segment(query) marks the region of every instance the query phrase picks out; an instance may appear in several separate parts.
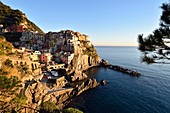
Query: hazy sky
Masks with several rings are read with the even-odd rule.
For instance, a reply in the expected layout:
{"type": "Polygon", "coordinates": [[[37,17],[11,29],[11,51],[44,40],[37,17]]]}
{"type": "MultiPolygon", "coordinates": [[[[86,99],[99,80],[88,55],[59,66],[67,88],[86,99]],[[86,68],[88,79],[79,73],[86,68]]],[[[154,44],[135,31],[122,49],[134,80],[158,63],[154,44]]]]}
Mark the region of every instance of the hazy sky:
{"type": "Polygon", "coordinates": [[[81,32],[90,36],[90,38],[94,45],[101,45],[124,46],[137,46],[137,35],[143,33],[147,35],[153,31],[157,26],[158,28],[161,11],[160,7],[162,3],[169,1],[167,0],[1,0],[4,4],[11,6],[11,8],[18,9],[25,13],[28,18],[41,28],[44,32],[53,31],[58,31],[68,29],[81,32]]]}

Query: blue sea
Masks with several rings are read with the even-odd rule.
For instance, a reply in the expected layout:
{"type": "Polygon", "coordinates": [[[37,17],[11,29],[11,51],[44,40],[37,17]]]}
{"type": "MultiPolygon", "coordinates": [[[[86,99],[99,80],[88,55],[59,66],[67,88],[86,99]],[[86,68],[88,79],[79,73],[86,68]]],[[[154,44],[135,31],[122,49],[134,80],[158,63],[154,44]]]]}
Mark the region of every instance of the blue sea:
{"type": "Polygon", "coordinates": [[[110,64],[122,66],[130,69],[139,71],[142,75],[139,77],[134,77],[118,72],[109,69],[103,68],[93,68],[87,71],[88,76],[91,78],[96,78],[100,83],[100,80],[105,79],[108,83],[104,86],[100,86],[94,89],[89,90],[80,95],[80,98],[84,101],[82,102],[84,105],[87,113],[170,113],[170,64],[155,64],[149,65],[140,62],[140,58],[141,54],[137,47],[103,47],[97,46],[96,49],[101,58],[108,60],[110,64]]]}

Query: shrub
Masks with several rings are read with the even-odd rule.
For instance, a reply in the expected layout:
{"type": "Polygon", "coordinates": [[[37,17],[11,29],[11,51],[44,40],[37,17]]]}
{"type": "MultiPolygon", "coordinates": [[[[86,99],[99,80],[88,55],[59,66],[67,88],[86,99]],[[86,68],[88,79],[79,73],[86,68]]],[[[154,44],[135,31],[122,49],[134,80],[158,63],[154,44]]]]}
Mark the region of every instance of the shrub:
{"type": "Polygon", "coordinates": [[[47,101],[43,103],[40,108],[40,112],[44,112],[44,113],[48,112],[49,113],[59,113],[59,110],[58,110],[56,105],[54,105],[56,104],[50,101],[47,101]]]}
{"type": "Polygon", "coordinates": [[[4,70],[5,69],[0,69],[0,75],[5,75],[9,74],[9,72],[4,70]]]}
{"type": "Polygon", "coordinates": [[[24,95],[20,94],[18,95],[14,98],[11,100],[11,102],[13,105],[13,107],[14,105],[16,110],[17,110],[21,108],[25,103],[26,105],[26,101],[27,99],[24,95]]]}
{"type": "Polygon", "coordinates": [[[6,59],[4,63],[5,65],[11,67],[11,68],[14,67],[11,60],[7,59],[6,59]]]}
{"type": "Polygon", "coordinates": [[[0,55],[4,55],[5,53],[4,52],[0,50],[0,55]]]}
{"type": "Polygon", "coordinates": [[[22,63],[18,66],[16,66],[19,72],[21,72],[22,75],[29,74],[30,74],[30,72],[28,67],[25,63],[24,65],[23,62],[19,62],[22,63]]]}
{"type": "Polygon", "coordinates": [[[83,112],[75,108],[66,108],[68,109],[65,109],[64,108],[63,113],[83,113],[83,112]]]}
{"type": "Polygon", "coordinates": [[[20,94],[18,95],[10,101],[13,103],[16,103],[25,104],[27,99],[26,98],[24,95],[20,94]]]}
{"type": "Polygon", "coordinates": [[[20,82],[16,76],[13,76],[9,78],[5,76],[0,75],[0,82],[1,80],[0,85],[0,90],[3,96],[4,95],[5,96],[7,94],[11,95],[15,93],[18,89],[20,86],[21,88],[20,82]]]}

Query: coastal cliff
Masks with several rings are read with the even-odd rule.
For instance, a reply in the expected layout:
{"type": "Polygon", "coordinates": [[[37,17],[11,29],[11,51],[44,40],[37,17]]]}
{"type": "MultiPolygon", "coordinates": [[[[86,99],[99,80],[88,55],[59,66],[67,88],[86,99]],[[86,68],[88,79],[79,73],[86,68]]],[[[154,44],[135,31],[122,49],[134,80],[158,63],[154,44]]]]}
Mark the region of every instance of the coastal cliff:
{"type": "Polygon", "coordinates": [[[89,37],[87,35],[81,34],[77,32],[73,32],[74,42],[74,56],[71,62],[68,66],[69,73],[74,73],[72,77],[71,76],[72,81],[81,80],[88,77],[82,72],[86,70],[89,68],[92,67],[99,65],[100,61],[101,61],[100,57],[95,49],[93,45],[89,39],[89,37]]]}
{"type": "Polygon", "coordinates": [[[88,79],[88,76],[83,72],[86,70],[91,67],[99,65],[100,61],[100,57],[94,47],[92,43],[90,42],[89,37],[83,34],[81,34],[77,32],[69,31],[68,30],[63,32],[67,32],[67,34],[71,34],[67,37],[71,39],[72,39],[74,48],[74,54],[73,58],[67,68],[68,69],[67,71],[69,77],[70,77],[69,81],[68,79],[66,80],[63,76],[61,81],[60,82],[58,78],[56,81],[57,82],[53,84],[52,88],[48,87],[48,85],[40,82],[36,82],[32,84],[29,85],[25,90],[24,94],[26,95],[27,99],[27,103],[30,103],[27,105],[30,105],[35,109],[43,103],[49,101],[54,103],[59,107],[57,108],[61,109],[70,102],[70,98],[74,97],[80,94],[89,89],[97,87],[100,84],[94,79],[88,79]],[[74,86],[71,86],[67,87],[66,85],[74,81],[79,81],[81,80],[85,80],[78,84],[73,82],[74,86]],[[62,80],[63,81],[67,81],[63,84],[65,85],[61,85],[62,80]]]}
{"type": "MultiPolygon", "coordinates": [[[[37,110],[44,102],[51,102],[55,103],[58,107],[60,109],[62,109],[69,102],[70,98],[71,98],[80,94],[89,89],[97,87],[100,84],[94,79],[87,79],[88,77],[83,71],[88,69],[89,68],[100,64],[100,58],[91,42],[89,41],[88,36],[80,34],[81,33],[75,32],[71,32],[74,33],[71,38],[73,38],[74,54],[73,58],[67,68],[70,73],[75,73],[72,75],[67,75],[71,77],[71,80],[69,81],[66,80],[65,76],[61,77],[61,81],[60,81],[59,77],[53,85],[51,85],[43,82],[39,82],[39,79],[34,79],[36,78],[29,79],[27,75],[25,79],[26,80],[22,80],[22,86],[19,91],[17,95],[20,96],[19,94],[21,94],[24,96],[20,99],[24,98],[24,105],[27,107],[29,107],[37,110]],[[75,81],[79,81],[81,80],[85,80],[78,84],[75,83],[75,86],[65,86],[71,82],[75,81]]],[[[26,57],[24,57],[23,59],[22,57],[22,62],[23,62],[26,57]]],[[[14,59],[10,58],[11,61],[15,61],[14,59]]],[[[24,106],[22,103],[20,107],[24,106]]],[[[21,109],[16,107],[15,109],[21,109]]],[[[29,112],[29,109],[27,109],[27,112],[29,112]]],[[[14,104],[14,106],[16,105],[18,104],[14,104]]]]}
{"type": "MultiPolygon", "coordinates": [[[[55,106],[62,109],[72,97],[79,95],[85,91],[89,89],[97,87],[100,84],[94,79],[88,79],[88,76],[83,72],[86,70],[94,66],[98,66],[101,60],[100,57],[95,49],[88,36],[84,34],[70,30],[63,30],[59,32],[51,32],[44,34],[42,30],[33,23],[26,18],[25,14],[18,10],[13,10],[9,7],[0,2],[0,24],[3,28],[2,36],[0,36],[0,74],[0,80],[3,81],[0,88],[0,107],[0,112],[9,112],[13,109],[20,112],[32,112],[32,110],[39,112],[45,101],[46,102],[53,102],[55,106]],[[50,53],[50,59],[48,63],[59,65],[59,64],[68,65],[61,67],[68,73],[55,77],[57,78],[49,76],[56,79],[49,79],[44,77],[44,74],[41,69],[45,69],[39,65],[44,63],[40,62],[41,55],[36,55],[33,50],[50,53]],[[23,26],[26,31],[19,32],[15,31],[8,31],[9,27],[14,26],[12,25],[23,26]],[[20,49],[16,49],[12,44],[6,41],[17,42],[19,45],[20,49]],[[73,85],[74,86],[69,85],[75,81],[82,81],[73,85]],[[8,97],[4,101],[4,97],[8,97]],[[7,32],[3,31],[6,28],[7,32]],[[10,89],[17,89],[14,91],[10,89]],[[40,34],[36,33],[37,30],[40,34]],[[34,49],[33,44],[36,49],[34,49]],[[22,52],[22,47],[24,49],[22,52]]],[[[47,62],[43,64],[47,66],[45,71],[49,71],[47,62]]]]}
{"type": "Polygon", "coordinates": [[[27,105],[33,108],[33,109],[37,109],[42,103],[49,101],[55,103],[58,107],[60,109],[64,107],[67,102],[68,99],[75,96],[79,95],[83,92],[89,89],[97,87],[100,84],[94,79],[89,79],[84,82],[83,82],[75,87],[71,88],[62,88],[55,90],[51,89],[44,84],[38,81],[29,85],[24,91],[24,93],[27,99],[27,105]]]}

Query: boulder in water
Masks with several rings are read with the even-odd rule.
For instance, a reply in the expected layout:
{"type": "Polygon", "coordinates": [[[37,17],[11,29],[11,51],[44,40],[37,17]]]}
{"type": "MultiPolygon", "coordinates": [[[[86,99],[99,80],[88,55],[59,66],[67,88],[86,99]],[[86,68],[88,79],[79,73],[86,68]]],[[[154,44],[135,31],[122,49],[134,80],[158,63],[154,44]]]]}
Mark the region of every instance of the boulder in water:
{"type": "Polygon", "coordinates": [[[104,80],[101,80],[101,84],[104,85],[105,85],[107,84],[106,80],[102,79],[104,80]]]}

